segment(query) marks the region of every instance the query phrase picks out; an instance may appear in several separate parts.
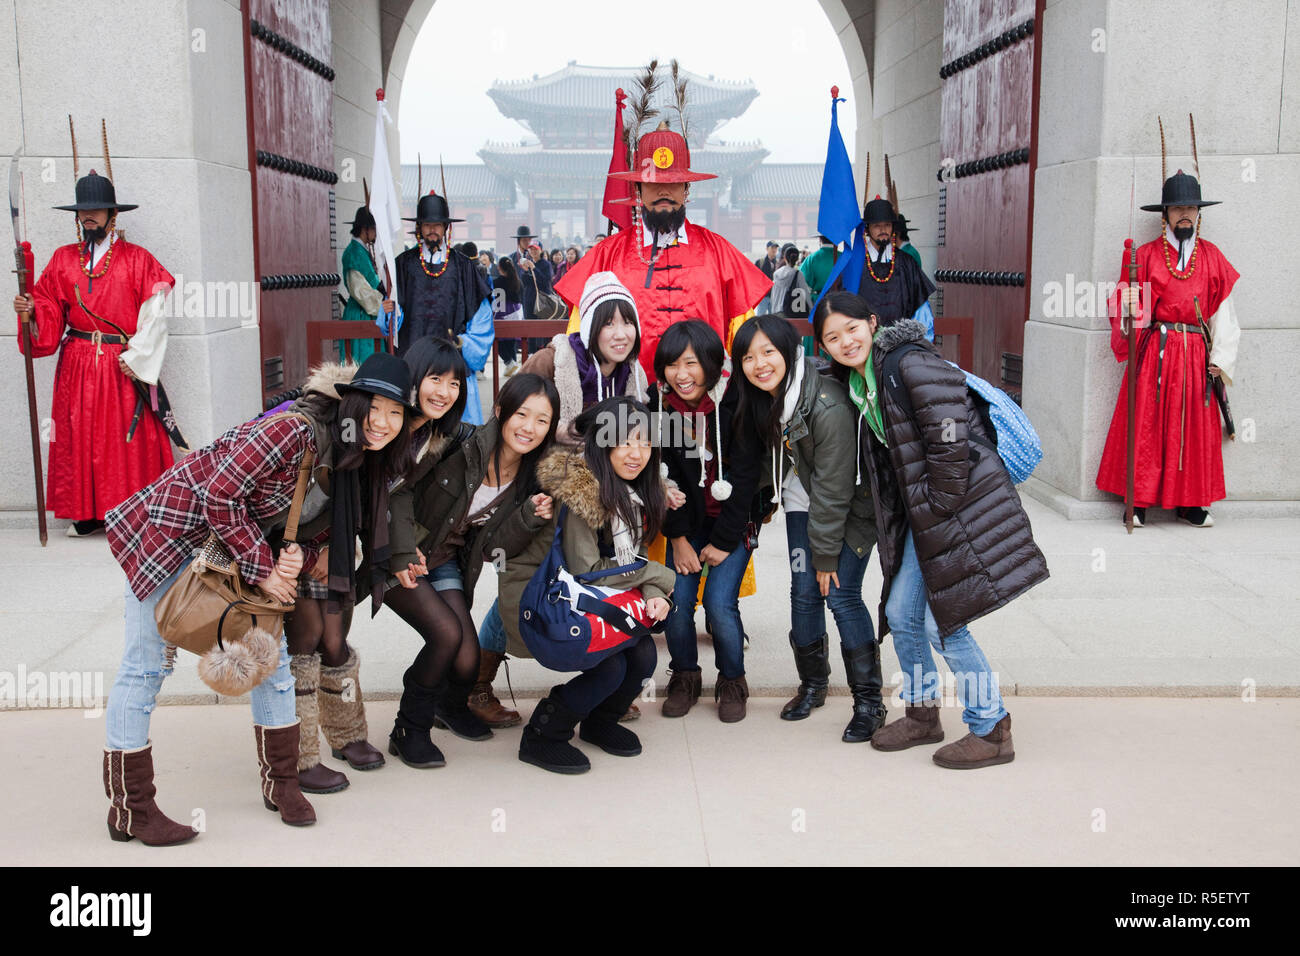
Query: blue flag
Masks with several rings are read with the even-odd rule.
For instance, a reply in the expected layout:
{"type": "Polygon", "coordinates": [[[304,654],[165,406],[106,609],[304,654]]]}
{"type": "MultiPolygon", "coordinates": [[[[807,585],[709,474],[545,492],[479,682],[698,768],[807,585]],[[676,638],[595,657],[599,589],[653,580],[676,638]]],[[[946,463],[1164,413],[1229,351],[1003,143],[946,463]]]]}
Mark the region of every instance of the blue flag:
{"type": "Polygon", "coordinates": [[[861,220],[861,213],[857,202],[852,167],[837,123],[837,103],[845,100],[837,97],[838,87],[832,89],[831,121],[826,160],[822,180],[817,224],[819,233],[838,245],[849,241],[861,220]]]}

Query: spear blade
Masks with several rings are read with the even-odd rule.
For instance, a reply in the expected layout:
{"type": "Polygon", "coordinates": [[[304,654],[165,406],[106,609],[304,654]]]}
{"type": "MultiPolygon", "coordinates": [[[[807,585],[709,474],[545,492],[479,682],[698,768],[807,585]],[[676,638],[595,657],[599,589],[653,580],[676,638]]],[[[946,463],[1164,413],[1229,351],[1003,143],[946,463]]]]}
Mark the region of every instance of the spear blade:
{"type": "Polygon", "coordinates": [[[20,178],[19,163],[24,148],[20,145],[15,152],[11,160],[9,179],[9,202],[16,246],[20,246],[23,241],[22,228],[22,218],[20,208],[21,182],[20,178]]]}

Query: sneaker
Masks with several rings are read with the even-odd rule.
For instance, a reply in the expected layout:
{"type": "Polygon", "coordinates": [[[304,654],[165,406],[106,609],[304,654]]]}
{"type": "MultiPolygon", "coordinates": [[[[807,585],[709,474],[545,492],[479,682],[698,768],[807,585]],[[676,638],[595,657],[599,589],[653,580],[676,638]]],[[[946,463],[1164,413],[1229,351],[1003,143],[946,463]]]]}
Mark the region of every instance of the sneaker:
{"type": "Polygon", "coordinates": [[[506,364],[504,372],[506,377],[510,377],[517,373],[521,367],[519,362],[517,360],[513,360],[506,364]]]}
{"type": "Polygon", "coordinates": [[[103,521],[94,519],[73,522],[67,529],[66,535],[71,538],[85,537],[90,536],[98,532],[103,531],[105,526],[103,521]]]}
{"type": "Polygon", "coordinates": [[[1180,507],[1176,509],[1177,519],[1198,528],[1208,528],[1214,526],[1214,521],[1207,508],[1197,507],[1180,507]]]}

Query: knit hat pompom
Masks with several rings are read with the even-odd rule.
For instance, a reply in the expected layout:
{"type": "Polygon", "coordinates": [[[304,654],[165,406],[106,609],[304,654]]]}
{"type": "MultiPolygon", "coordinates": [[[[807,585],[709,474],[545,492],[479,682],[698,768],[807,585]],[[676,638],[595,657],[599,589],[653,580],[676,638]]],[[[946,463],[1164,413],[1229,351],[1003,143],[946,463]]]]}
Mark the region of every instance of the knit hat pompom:
{"type": "Polygon", "coordinates": [[[250,691],[276,670],[279,656],[279,641],[263,628],[252,627],[239,639],[228,639],[202,656],[198,666],[199,677],[212,689],[223,696],[240,696],[250,691]]]}
{"type": "Polygon", "coordinates": [[[611,270],[592,274],[585,283],[579,302],[580,325],[579,330],[582,342],[589,346],[591,342],[594,315],[597,307],[607,301],[614,300],[622,303],[627,307],[623,310],[627,319],[639,326],[635,302],[630,292],[611,270]]]}
{"type": "Polygon", "coordinates": [[[718,502],[722,502],[728,499],[732,492],[732,487],[731,483],[722,479],[717,479],[710,486],[710,492],[714,500],[718,502]]]}

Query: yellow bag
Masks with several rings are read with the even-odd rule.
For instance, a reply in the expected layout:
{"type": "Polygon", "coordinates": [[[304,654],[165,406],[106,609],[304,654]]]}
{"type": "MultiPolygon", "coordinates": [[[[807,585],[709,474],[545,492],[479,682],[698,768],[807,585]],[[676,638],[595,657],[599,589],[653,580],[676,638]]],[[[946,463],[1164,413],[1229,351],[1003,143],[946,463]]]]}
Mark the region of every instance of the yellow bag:
{"type": "MultiPolygon", "coordinates": [[[[753,554],[751,553],[742,580],[739,592],[739,597],[747,597],[757,593],[753,554]]],[[[647,550],[648,559],[663,564],[667,565],[666,557],[667,543],[666,539],[663,535],[659,535],[652,541],[647,550]]],[[[702,601],[703,589],[707,575],[708,567],[704,566],[697,594],[697,602],[702,601]]]]}

